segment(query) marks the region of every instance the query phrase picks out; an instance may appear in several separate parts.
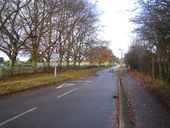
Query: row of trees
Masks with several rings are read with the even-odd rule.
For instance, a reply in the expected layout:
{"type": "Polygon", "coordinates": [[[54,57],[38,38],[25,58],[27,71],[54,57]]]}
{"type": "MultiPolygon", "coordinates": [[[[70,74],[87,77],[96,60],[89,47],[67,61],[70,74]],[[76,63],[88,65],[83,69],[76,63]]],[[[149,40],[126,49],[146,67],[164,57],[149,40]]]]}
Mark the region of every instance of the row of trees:
{"type": "Polygon", "coordinates": [[[41,58],[45,60],[48,66],[50,66],[50,61],[55,52],[58,54],[59,65],[62,66],[64,60],[69,67],[71,60],[74,65],[79,64],[91,54],[87,52],[96,47],[99,47],[103,41],[97,39],[97,33],[100,27],[98,23],[99,23],[99,15],[96,9],[96,5],[88,0],[4,0],[0,2],[0,51],[4,52],[9,58],[10,62],[10,71],[13,71],[17,56],[20,53],[29,54],[31,58],[32,62],[33,70],[36,71],[37,65],[37,61],[41,58]]]}
{"type": "Polygon", "coordinates": [[[149,0],[145,1],[140,1],[139,4],[141,8],[140,9],[140,13],[137,14],[135,18],[132,19],[132,22],[136,23],[138,26],[135,30],[134,32],[136,33],[136,38],[133,43],[128,53],[126,54],[125,59],[126,63],[130,66],[131,69],[135,69],[149,74],[154,78],[166,81],[170,80],[170,1],[168,0],[149,0]]]}

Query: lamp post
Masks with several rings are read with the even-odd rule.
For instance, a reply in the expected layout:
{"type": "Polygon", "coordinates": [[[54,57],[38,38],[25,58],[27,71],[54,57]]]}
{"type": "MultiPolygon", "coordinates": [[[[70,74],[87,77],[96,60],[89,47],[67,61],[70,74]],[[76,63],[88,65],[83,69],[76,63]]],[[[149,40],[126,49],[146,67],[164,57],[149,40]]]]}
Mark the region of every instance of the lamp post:
{"type": "Polygon", "coordinates": [[[121,58],[120,62],[121,66],[121,71],[122,69],[122,60],[123,56],[122,58],[123,54],[123,50],[122,49],[118,49],[121,51],[121,58]]]}

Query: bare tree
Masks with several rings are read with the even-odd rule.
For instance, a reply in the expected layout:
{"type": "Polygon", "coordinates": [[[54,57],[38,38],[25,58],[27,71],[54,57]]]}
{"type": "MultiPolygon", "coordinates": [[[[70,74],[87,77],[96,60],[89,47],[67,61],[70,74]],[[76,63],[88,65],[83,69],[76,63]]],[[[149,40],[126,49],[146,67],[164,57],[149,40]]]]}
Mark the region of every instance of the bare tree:
{"type": "Polygon", "coordinates": [[[9,58],[10,62],[9,67],[11,73],[13,73],[15,61],[16,61],[16,58],[20,50],[21,51],[23,47],[23,46],[28,38],[29,37],[23,36],[22,35],[23,29],[25,24],[22,21],[22,17],[20,17],[21,10],[25,8],[30,2],[30,0],[28,1],[23,2],[20,0],[4,0],[0,2],[0,50],[4,52],[9,58]]]}
{"type": "MultiPolygon", "coordinates": [[[[155,0],[151,1],[147,0],[148,1],[139,1],[139,3],[141,7],[141,13],[138,13],[138,14],[132,21],[140,26],[134,31],[137,33],[138,37],[140,40],[147,48],[151,54],[150,60],[152,60],[151,68],[149,69],[152,69],[152,75],[153,77],[161,80],[166,81],[170,79],[170,38],[169,34],[170,22],[170,2],[167,0],[155,0]]],[[[146,63],[145,67],[149,67],[151,65],[146,63]]]]}
{"type": "Polygon", "coordinates": [[[52,47],[54,44],[50,42],[49,41],[48,46],[42,43],[45,43],[44,39],[47,31],[49,32],[50,31],[48,26],[49,26],[52,14],[54,11],[56,6],[56,9],[58,5],[58,1],[51,1],[49,2],[48,0],[41,0],[39,1],[33,1],[24,9],[22,14],[24,18],[26,26],[25,27],[25,32],[29,35],[29,40],[25,45],[25,50],[31,55],[32,61],[33,71],[36,71],[37,65],[37,60],[44,55],[45,51],[48,51],[50,47],[52,47]],[[49,19],[47,23],[46,20],[46,19],[49,19]],[[51,2],[53,3],[51,4],[50,2],[51,2]]]}

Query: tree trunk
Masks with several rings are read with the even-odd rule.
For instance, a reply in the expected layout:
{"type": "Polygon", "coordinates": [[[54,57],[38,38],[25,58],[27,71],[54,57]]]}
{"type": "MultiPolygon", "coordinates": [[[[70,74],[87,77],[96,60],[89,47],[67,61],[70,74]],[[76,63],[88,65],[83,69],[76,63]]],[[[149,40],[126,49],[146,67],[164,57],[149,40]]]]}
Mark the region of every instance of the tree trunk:
{"type": "Polygon", "coordinates": [[[59,57],[59,66],[62,67],[63,57],[63,56],[60,52],[59,57]]]}
{"type": "Polygon", "coordinates": [[[46,66],[49,70],[50,66],[50,58],[47,58],[46,61],[46,66]]]}
{"type": "Polygon", "coordinates": [[[32,57],[32,66],[33,72],[36,72],[37,70],[37,59],[39,58],[35,57],[32,57]]]}
{"type": "Polygon", "coordinates": [[[77,61],[74,57],[73,61],[73,65],[76,66],[76,63],[77,61]]]}
{"type": "Polygon", "coordinates": [[[70,51],[68,49],[66,59],[66,67],[69,67],[70,61],[69,62],[70,56],[70,51]]]}
{"type": "Polygon", "coordinates": [[[159,69],[159,79],[162,80],[162,76],[163,78],[162,73],[162,66],[160,61],[158,64],[158,69],[159,67],[158,71],[159,69]]]}
{"type": "Polygon", "coordinates": [[[80,57],[78,57],[78,64],[80,68],[81,61],[80,57]]]}
{"type": "Polygon", "coordinates": [[[155,70],[154,59],[152,57],[152,77],[154,80],[155,76],[155,70]]]}
{"type": "Polygon", "coordinates": [[[68,57],[66,60],[66,67],[70,67],[69,66],[70,63],[68,57]]]}
{"type": "Polygon", "coordinates": [[[81,58],[80,46],[77,51],[78,58],[77,56],[78,61],[78,65],[80,68],[81,58]]]}
{"type": "Polygon", "coordinates": [[[11,57],[9,64],[9,72],[11,76],[14,72],[14,66],[16,59],[16,57],[12,58],[11,57]]]}
{"type": "Polygon", "coordinates": [[[59,46],[59,66],[62,67],[63,59],[63,54],[62,43],[60,41],[59,46]]]}

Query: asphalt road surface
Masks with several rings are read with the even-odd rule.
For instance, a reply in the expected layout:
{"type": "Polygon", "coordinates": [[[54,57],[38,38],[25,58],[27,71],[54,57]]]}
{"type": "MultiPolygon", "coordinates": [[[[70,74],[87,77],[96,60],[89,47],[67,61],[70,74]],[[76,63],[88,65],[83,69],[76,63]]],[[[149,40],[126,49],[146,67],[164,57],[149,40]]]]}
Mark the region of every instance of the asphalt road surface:
{"type": "Polygon", "coordinates": [[[114,116],[114,109],[115,109],[113,96],[116,92],[116,87],[117,77],[115,73],[109,73],[109,69],[101,71],[97,73],[97,76],[93,76],[88,78],[84,78],[77,80],[68,81],[62,84],[34,90],[25,92],[5,98],[0,100],[0,128],[114,128],[113,118],[114,116]]]}

